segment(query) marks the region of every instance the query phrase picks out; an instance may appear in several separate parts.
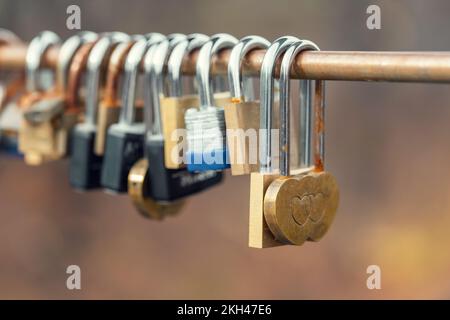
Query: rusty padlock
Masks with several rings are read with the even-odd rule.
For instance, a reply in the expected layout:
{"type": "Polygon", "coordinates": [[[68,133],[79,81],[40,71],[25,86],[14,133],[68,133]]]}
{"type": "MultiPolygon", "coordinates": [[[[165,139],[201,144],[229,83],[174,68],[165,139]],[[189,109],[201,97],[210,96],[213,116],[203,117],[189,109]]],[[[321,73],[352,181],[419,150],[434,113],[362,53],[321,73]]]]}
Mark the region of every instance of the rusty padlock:
{"type": "MultiPolygon", "coordinates": [[[[314,147],[311,147],[309,130],[311,130],[310,121],[310,112],[301,112],[307,116],[301,118],[302,126],[302,157],[306,171],[299,174],[290,175],[290,119],[289,115],[290,109],[290,81],[289,74],[292,63],[299,52],[307,50],[320,50],[314,43],[304,40],[291,45],[283,57],[280,74],[280,118],[281,122],[280,145],[280,177],[274,180],[267,189],[264,198],[264,216],[270,230],[278,241],[284,244],[301,245],[306,241],[319,241],[329,229],[337,211],[339,199],[339,192],[336,180],[329,172],[324,171],[324,155],[325,151],[324,144],[325,131],[324,124],[325,109],[324,102],[324,80],[316,80],[314,103],[314,118],[315,122],[314,147]],[[311,160],[311,149],[314,149],[314,166],[311,160]]],[[[308,103],[300,106],[307,109],[312,106],[308,103]]],[[[311,87],[305,87],[306,91],[311,87]]]]}

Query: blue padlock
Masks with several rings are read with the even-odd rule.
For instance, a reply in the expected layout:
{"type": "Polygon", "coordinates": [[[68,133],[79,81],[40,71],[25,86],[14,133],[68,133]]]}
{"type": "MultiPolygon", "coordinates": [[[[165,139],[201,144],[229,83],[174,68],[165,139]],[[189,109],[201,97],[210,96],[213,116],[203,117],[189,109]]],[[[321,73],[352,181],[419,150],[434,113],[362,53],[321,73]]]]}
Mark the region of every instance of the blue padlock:
{"type": "Polygon", "coordinates": [[[185,116],[186,129],[187,131],[188,149],[186,153],[187,167],[188,171],[195,172],[213,170],[222,170],[230,168],[230,164],[226,141],[226,133],[224,109],[215,105],[215,99],[211,89],[210,70],[211,58],[222,49],[231,48],[239,42],[236,38],[228,34],[221,33],[212,36],[209,41],[204,44],[200,50],[197,61],[196,68],[196,79],[198,87],[200,102],[200,109],[192,108],[186,111],[185,116]]]}

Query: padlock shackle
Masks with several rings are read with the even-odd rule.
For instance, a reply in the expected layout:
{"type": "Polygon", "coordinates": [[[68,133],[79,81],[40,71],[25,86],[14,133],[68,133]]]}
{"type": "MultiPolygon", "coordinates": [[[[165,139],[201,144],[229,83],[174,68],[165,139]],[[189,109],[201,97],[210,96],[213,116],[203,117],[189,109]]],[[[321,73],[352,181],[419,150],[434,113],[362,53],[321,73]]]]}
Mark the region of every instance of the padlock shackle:
{"type": "MultiPolygon", "coordinates": [[[[280,70],[280,135],[279,139],[280,149],[279,153],[280,155],[279,169],[282,176],[290,176],[290,75],[290,70],[297,55],[304,51],[311,50],[320,51],[319,47],[312,42],[307,40],[301,40],[291,45],[284,54],[280,70]]],[[[300,136],[301,141],[300,145],[301,155],[301,166],[311,167],[311,148],[310,144],[311,136],[311,100],[310,91],[311,89],[310,80],[301,80],[300,85],[300,107],[301,113],[300,136]]],[[[324,139],[320,135],[316,134],[314,139],[324,139]]],[[[319,158],[323,160],[323,152],[319,152],[319,158]]]]}
{"type": "Polygon", "coordinates": [[[160,107],[160,100],[161,96],[164,96],[164,80],[163,73],[166,60],[176,44],[186,39],[186,35],[180,34],[171,34],[165,39],[151,47],[146,54],[144,66],[145,73],[144,80],[144,84],[146,91],[145,107],[148,111],[149,116],[146,120],[147,132],[152,136],[162,136],[162,125],[160,107]]]}
{"type": "Polygon", "coordinates": [[[203,34],[197,33],[189,34],[186,39],[180,41],[173,49],[169,57],[167,64],[167,74],[169,82],[168,88],[169,92],[169,96],[178,97],[183,96],[182,83],[182,75],[181,71],[184,57],[188,55],[193,51],[199,48],[209,40],[209,37],[203,34]]]}
{"type": "Polygon", "coordinates": [[[252,35],[242,38],[233,48],[230,54],[228,65],[228,79],[230,88],[231,98],[236,101],[242,102],[245,100],[243,90],[243,81],[242,77],[241,68],[242,61],[248,53],[254,49],[266,49],[270,46],[270,42],[266,39],[259,36],[252,35]]]}
{"type": "Polygon", "coordinates": [[[65,40],[61,46],[60,50],[58,54],[56,69],[55,73],[56,81],[56,87],[58,91],[64,92],[67,88],[68,74],[68,70],[71,62],[77,50],[85,43],[90,42],[94,42],[99,37],[96,33],[88,31],[82,31],[65,40]]]}
{"type": "Polygon", "coordinates": [[[222,49],[234,47],[239,41],[234,36],[224,33],[220,33],[212,36],[200,49],[196,65],[196,79],[198,87],[200,102],[200,110],[214,105],[213,91],[211,87],[210,74],[211,61],[212,57],[222,49]]]}
{"type": "Polygon", "coordinates": [[[41,90],[38,79],[39,69],[41,64],[42,58],[45,52],[50,46],[54,45],[59,44],[61,40],[59,36],[55,33],[51,31],[42,31],[35,37],[31,41],[29,45],[27,50],[25,62],[26,76],[26,88],[29,92],[41,90]]]}
{"type": "Polygon", "coordinates": [[[85,102],[86,102],[85,111],[85,123],[93,125],[96,123],[98,101],[99,101],[98,93],[100,84],[100,70],[104,61],[109,58],[112,50],[117,44],[124,42],[129,42],[131,38],[126,34],[117,32],[113,32],[105,35],[100,39],[96,43],[89,54],[87,65],[87,77],[86,81],[87,85],[87,92],[85,102]]]}
{"type": "Polygon", "coordinates": [[[13,32],[10,30],[4,28],[0,28],[0,46],[6,44],[14,44],[23,45],[23,41],[13,32]]]}
{"type": "Polygon", "coordinates": [[[139,39],[141,40],[136,41],[130,50],[126,58],[124,68],[123,86],[122,93],[122,107],[121,109],[119,123],[130,125],[134,124],[135,116],[135,99],[137,82],[138,70],[140,64],[147,50],[148,46],[148,40],[144,39],[139,39]]]}
{"type": "Polygon", "coordinates": [[[288,49],[290,45],[298,41],[298,38],[290,36],[284,36],[275,40],[268,48],[265,55],[261,66],[260,79],[260,130],[259,153],[260,171],[261,173],[272,172],[272,132],[274,93],[274,80],[273,76],[275,71],[275,66],[278,58],[288,49]]]}
{"type": "Polygon", "coordinates": [[[128,54],[135,42],[134,40],[129,42],[120,44],[115,47],[111,55],[109,60],[107,69],[105,89],[103,99],[108,105],[115,105],[118,99],[118,91],[119,79],[126,60],[128,54]]]}
{"type": "Polygon", "coordinates": [[[79,48],[71,61],[68,74],[68,78],[66,94],[66,110],[79,110],[79,90],[81,83],[81,77],[83,72],[86,67],[89,54],[96,42],[89,42],[84,44],[79,48]]]}

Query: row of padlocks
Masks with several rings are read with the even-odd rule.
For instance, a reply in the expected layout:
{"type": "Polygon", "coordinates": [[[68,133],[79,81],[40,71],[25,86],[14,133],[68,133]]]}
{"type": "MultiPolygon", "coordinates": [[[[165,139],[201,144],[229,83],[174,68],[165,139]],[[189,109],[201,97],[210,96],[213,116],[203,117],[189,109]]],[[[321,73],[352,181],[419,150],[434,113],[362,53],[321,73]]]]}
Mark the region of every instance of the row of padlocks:
{"type": "MultiPolygon", "coordinates": [[[[261,248],[287,244],[300,245],[309,240],[316,241],[323,237],[331,225],[337,209],[339,194],[336,182],[332,175],[324,170],[324,81],[299,80],[299,122],[294,124],[299,134],[292,137],[290,72],[295,58],[304,50],[320,50],[313,42],[289,36],[279,38],[272,43],[259,36],[248,36],[239,40],[229,34],[217,34],[210,37],[202,34],[172,34],[167,36],[157,33],[130,36],[119,32],[102,33],[82,32],[63,41],[52,31],[43,31],[30,42],[27,50],[25,75],[6,80],[1,103],[0,124],[2,144],[22,155],[27,164],[35,165],[70,157],[69,181],[78,190],[104,189],[114,193],[128,193],[136,208],[145,216],[157,220],[180,212],[187,197],[222,183],[224,170],[231,170],[231,175],[250,175],[251,185],[250,200],[249,246],[261,248]],[[253,49],[266,49],[259,77],[259,100],[252,79],[242,74],[241,61],[253,49]],[[228,77],[211,75],[211,61],[223,49],[231,49],[228,67],[228,77]],[[60,45],[55,72],[42,68],[43,55],[51,46],[60,45]],[[183,59],[198,50],[195,79],[182,76],[183,59]],[[290,170],[290,158],[295,152],[300,167],[290,170]],[[281,59],[279,78],[275,77],[276,62],[281,59]],[[295,143],[299,148],[290,148],[295,143]]],[[[0,43],[20,41],[6,31],[1,31],[0,43]]]]}

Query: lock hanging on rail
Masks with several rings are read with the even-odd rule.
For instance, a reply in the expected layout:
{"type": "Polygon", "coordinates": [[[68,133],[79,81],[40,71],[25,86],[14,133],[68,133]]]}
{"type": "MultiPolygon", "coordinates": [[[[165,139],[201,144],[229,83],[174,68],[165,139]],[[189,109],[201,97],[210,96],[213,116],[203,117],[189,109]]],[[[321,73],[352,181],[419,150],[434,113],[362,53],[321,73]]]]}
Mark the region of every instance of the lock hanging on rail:
{"type": "MultiPolygon", "coordinates": [[[[266,163],[268,159],[263,157],[269,152],[271,156],[273,119],[274,105],[274,84],[275,80],[273,77],[276,60],[289,48],[289,46],[299,40],[298,38],[286,36],[277,39],[270,45],[265,54],[262,64],[260,74],[260,108],[259,141],[258,145],[259,149],[259,172],[252,172],[250,178],[250,197],[249,220],[249,247],[262,248],[280,245],[276,240],[268,227],[264,217],[264,195],[270,183],[278,177],[278,174],[269,171],[270,166],[266,163]]],[[[269,161],[274,161],[270,157],[269,161]]]]}
{"type": "Polygon", "coordinates": [[[142,122],[136,122],[136,98],[135,100],[139,68],[142,60],[146,53],[148,48],[155,44],[155,40],[139,39],[133,46],[128,54],[125,64],[122,97],[122,105],[119,122],[110,126],[108,130],[104,158],[101,176],[101,185],[106,189],[113,192],[127,192],[128,186],[128,175],[131,168],[143,155],[143,148],[145,129],[145,124],[142,122]]]}
{"type": "MultiPolygon", "coordinates": [[[[308,93],[312,86],[301,86],[301,101],[301,168],[297,169],[294,175],[290,176],[290,141],[289,136],[290,124],[289,109],[290,83],[289,74],[292,61],[298,53],[304,50],[319,50],[317,46],[311,42],[305,40],[292,42],[283,57],[280,79],[281,88],[280,97],[280,120],[281,124],[280,145],[280,170],[277,174],[273,172],[271,162],[270,134],[266,133],[263,141],[264,145],[264,152],[261,165],[262,173],[252,173],[252,188],[257,187],[256,191],[260,191],[265,188],[263,193],[255,194],[256,208],[262,207],[264,216],[263,224],[264,228],[260,229],[259,239],[250,239],[250,245],[259,248],[285,244],[302,245],[306,240],[317,241],[326,233],[330,226],[337,210],[339,194],[337,183],[331,174],[323,171],[324,147],[324,81],[316,81],[314,107],[315,132],[314,139],[314,166],[311,165],[311,105],[308,93]]],[[[270,83],[273,69],[265,67],[261,71],[261,85],[270,83]]],[[[262,107],[270,110],[271,94],[263,86],[262,107]]],[[[270,128],[270,121],[268,117],[261,126],[270,128]]]]}
{"type": "MultiPolygon", "coordinates": [[[[18,133],[20,126],[22,112],[18,104],[21,95],[25,93],[25,79],[23,71],[18,73],[11,74],[11,78],[1,82],[0,87],[0,151],[5,151],[10,154],[16,156],[20,155],[18,148],[18,133]]],[[[9,30],[0,28],[0,47],[6,45],[23,45],[23,43],[19,37],[9,30]]]]}
{"type": "Polygon", "coordinates": [[[227,132],[227,143],[231,166],[231,171],[232,175],[244,175],[258,170],[258,143],[260,115],[259,101],[251,101],[252,97],[245,97],[244,91],[241,89],[243,84],[247,86],[247,94],[253,90],[252,79],[242,77],[241,72],[241,62],[248,52],[254,49],[267,49],[271,43],[267,40],[258,36],[248,36],[241,39],[239,43],[232,49],[229,60],[228,67],[228,77],[230,86],[231,98],[231,104],[225,107],[225,117],[227,132]]]}
{"type": "MultiPolygon", "coordinates": [[[[25,160],[28,164],[37,165],[47,161],[55,160],[65,157],[68,152],[69,135],[72,128],[78,120],[80,108],[76,107],[77,91],[81,76],[81,70],[85,64],[87,56],[97,36],[94,32],[82,32],[64,41],[59,54],[55,85],[47,91],[39,92],[37,87],[32,90],[30,95],[22,100],[26,106],[23,115],[24,119],[19,134],[19,147],[25,155],[25,160]],[[74,74],[72,81],[66,80],[69,74],[74,74]]],[[[29,69],[27,75],[28,87],[32,88],[37,78],[37,72],[29,69]]],[[[35,41],[46,37],[54,38],[57,36],[45,31],[38,36],[35,41]]],[[[31,61],[41,59],[29,48],[29,57],[31,61]]]]}
{"type": "MultiPolygon", "coordinates": [[[[119,93],[119,84],[122,74],[121,72],[125,63],[128,54],[135,42],[135,41],[140,40],[134,35],[131,42],[119,44],[113,51],[109,60],[104,93],[98,108],[97,125],[97,133],[95,137],[95,144],[94,151],[96,155],[103,156],[105,148],[107,132],[111,125],[118,122],[121,110],[121,103],[119,93]]],[[[139,99],[136,103],[136,121],[139,122],[143,120],[143,101],[139,99]]],[[[155,41],[164,39],[163,35],[159,33],[150,33],[144,36],[149,40],[155,41]]]]}
{"type": "Polygon", "coordinates": [[[216,170],[222,170],[230,167],[228,154],[226,144],[226,132],[224,110],[223,106],[229,105],[230,101],[228,94],[223,95],[220,100],[212,94],[210,78],[210,70],[211,58],[220,50],[226,48],[231,48],[238,43],[237,39],[231,35],[222,33],[213,35],[210,40],[203,45],[199,53],[196,66],[196,77],[198,86],[200,101],[200,108],[191,108],[186,111],[185,116],[185,120],[187,132],[188,147],[187,156],[187,167],[190,172],[216,170]]]}
{"type": "MultiPolygon", "coordinates": [[[[273,181],[268,188],[264,197],[264,216],[269,227],[276,239],[284,244],[300,245],[307,241],[319,241],[329,229],[334,219],[339,200],[339,192],[336,180],[329,172],[324,171],[324,158],[325,148],[324,144],[325,132],[324,124],[325,110],[324,100],[325,96],[324,80],[317,80],[315,86],[314,109],[315,130],[314,141],[314,166],[311,166],[311,152],[310,133],[302,135],[303,159],[306,168],[310,168],[309,171],[294,175],[290,175],[290,141],[289,137],[290,123],[289,111],[290,83],[289,74],[293,60],[303,50],[320,50],[314,43],[307,41],[301,41],[292,45],[286,52],[282,61],[280,77],[281,88],[280,95],[280,119],[282,124],[280,138],[280,177],[273,181]]],[[[302,134],[311,129],[309,113],[306,109],[303,113],[308,115],[303,118],[302,134]]],[[[306,104],[309,109],[310,104],[306,104]]]]}
{"type": "MultiPolygon", "coordinates": [[[[155,47],[150,48],[148,53],[149,59],[145,58],[144,65],[146,75],[145,79],[147,82],[146,88],[151,88],[147,92],[149,95],[146,100],[146,106],[149,105],[153,109],[151,122],[146,140],[146,156],[148,160],[149,169],[150,197],[157,201],[174,201],[201,191],[219,183],[222,179],[222,173],[215,171],[210,171],[195,173],[189,172],[186,168],[172,169],[167,169],[165,166],[164,154],[165,156],[163,130],[160,115],[160,101],[164,96],[164,85],[163,68],[166,60],[177,43],[186,40],[186,36],[182,39],[168,39],[163,41],[155,47]]],[[[180,60],[184,55],[179,56],[180,60]]]]}
{"type": "Polygon", "coordinates": [[[19,151],[24,154],[24,159],[27,164],[35,165],[40,164],[44,161],[44,157],[41,151],[48,152],[54,151],[55,147],[47,140],[53,138],[54,130],[52,123],[46,123],[39,125],[27,120],[23,114],[32,109],[34,104],[40,100],[43,96],[43,86],[40,75],[40,67],[42,56],[49,47],[60,42],[60,38],[54,33],[50,31],[44,31],[33,38],[28,47],[26,59],[26,87],[27,93],[20,98],[19,105],[22,110],[22,120],[19,128],[18,139],[18,143],[19,151]]]}
{"type": "Polygon", "coordinates": [[[87,63],[87,92],[85,100],[85,112],[84,121],[76,125],[73,130],[71,137],[71,146],[72,150],[71,155],[69,171],[69,178],[71,186],[80,190],[85,190],[100,187],[100,180],[103,157],[99,156],[94,153],[94,148],[95,138],[97,131],[96,121],[97,115],[97,109],[99,98],[99,91],[101,79],[100,69],[104,62],[109,58],[109,54],[115,46],[122,42],[130,42],[129,36],[119,33],[112,33],[104,36],[94,45],[89,55],[87,63]]]}
{"type": "Polygon", "coordinates": [[[201,34],[191,34],[185,39],[179,42],[173,49],[168,59],[167,66],[168,89],[169,95],[161,97],[161,117],[164,142],[164,159],[165,167],[169,169],[178,169],[186,166],[186,156],[187,144],[185,130],[185,113],[187,109],[199,106],[199,100],[198,95],[193,93],[189,94],[183,93],[182,87],[184,79],[181,74],[181,68],[184,57],[188,55],[194,50],[202,46],[205,42],[209,40],[208,36],[201,34]]]}
{"type": "MultiPolygon", "coordinates": [[[[164,219],[167,216],[179,213],[185,202],[183,201],[173,201],[169,202],[165,201],[157,201],[151,197],[152,184],[158,183],[155,181],[151,181],[149,171],[149,163],[146,156],[135,163],[128,174],[128,194],[137,210],[145,217],[156,220],[164,219]]],[[[145,96],[145,116],[146,132],[150,134],[148,131],[151,126],[154,116],[152,106],[152,96],[148,91],[152,89],[151,86],[152,84],[149,78],[150,73],[144,72],[144,87],[148,90],[145,96]]],[[[147,51],[144,58],[144,68],[147,72],[151,66],[152,62],[155,57],[155,53],[156,44],[166,40],[165,35],[153,42],[155,45],[150,47],[147,51]]],[[[172,34],[167,37],[167,40],[173,44],[182,40],[186,36],[179,34],[172,34]]],[[[143,140],[146,141],[146,136],[143,140]]]]}

